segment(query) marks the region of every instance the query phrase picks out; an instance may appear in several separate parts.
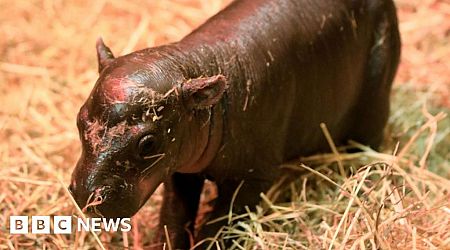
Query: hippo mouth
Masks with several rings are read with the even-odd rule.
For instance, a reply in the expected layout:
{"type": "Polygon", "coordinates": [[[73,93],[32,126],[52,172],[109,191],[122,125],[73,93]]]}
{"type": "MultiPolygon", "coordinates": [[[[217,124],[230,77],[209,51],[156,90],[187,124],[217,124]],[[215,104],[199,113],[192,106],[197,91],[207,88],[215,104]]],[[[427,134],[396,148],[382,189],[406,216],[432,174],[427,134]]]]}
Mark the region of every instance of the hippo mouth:
{"type": "Polygon", "coordinates": [[[128,193],[122,195],[116,190],[109,186],[103,186],[96,189],[92,192],[90,194],[81,210],[82,212],[91,217],[119,218],[126,218],[130,217],[136,213],[139,208],[138,203],[134,197],[128,193]]]}
{"type": "Polygon", "coordinates": [[[159,186],[165,179],[168,173],[164,168],[161,168],[149,175],[139,180],[138,186],[138,190],[140,190],[141,195],[138,208],[139,209],[146,203],[149,198],[155,191],[159,186]]]}
{"type": "Polygon", "coordinates": [[[80,190],[73,190],[73,186],[69,187],[69,191],[75,199],[82,212],[91,217],[120,218],[128,218],[134,215],[145,203],[163,181],[165,176],[164,168],[153,172],[149,175],[142,179],[136,184],[128,184],[128,187],[124,187],[120,185],[107,185],[99,186],[88,194],[82,195],[76,192],[80,190]]]}

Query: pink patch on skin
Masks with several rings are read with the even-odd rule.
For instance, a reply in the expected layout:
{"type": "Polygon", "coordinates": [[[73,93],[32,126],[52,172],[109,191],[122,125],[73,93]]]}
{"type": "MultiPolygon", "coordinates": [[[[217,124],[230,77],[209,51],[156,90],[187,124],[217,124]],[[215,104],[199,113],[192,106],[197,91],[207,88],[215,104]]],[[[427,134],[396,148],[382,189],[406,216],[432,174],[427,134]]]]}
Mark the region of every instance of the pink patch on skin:
{"type": "Polygon", "coordinates": [[[84,108],[80,110],[80,115],[79,115],[81,120],[86,121],[88,120],[88,112],[86,108],[84,108]]]}
{"type": "Polygon", "coordinates": [[[122,122],[113,127],[108,129],[107,134],[107,136],[111,138],[114,137],[120,137],[124,135],[127,128],[126,120],[122,122]]]}
{"type": "Polygon", "coordinates": [[[133,135],[137,135],[141,130],[141,129],[135,126],[134,126],[130,128],[130,133],[133,135]]]}
{"type": "Polygon", "coordinates": [[[126,102],[128,101],[128,97],[130,90],[137,87],[137,83],[128,79],[124,78],[107,78],[103,84],[102,88],[102,92],[104,95],[107,102],[107,104],[122,103],[126,102]]]}
{"type": "Polygon", "coordinates": [[[101,145],[102,141],[102,137],[100,136],[104,130],[105,128],[98,120],[94,120],[94,122],[89,122],[84,134],[85,140],[91,143],[94,155],[98,153],[99,146],[101,145]]]}
{"type": "Polygon", "coordinates": [[[127,126],[126,120],[110,128],[106,128],[103,124],[102,126],[99,121],[95,120],[94,122],[88,123],[88,125],[84,135],[85,139],[91,144],[92,148],[92,154],[96,155],[110,148],[114,138],[119,137],[123,137],[126,133],[130,133],[131,135],[135,135],[140,132],[140,128],[135,126],[131,127],[127,126]]]}

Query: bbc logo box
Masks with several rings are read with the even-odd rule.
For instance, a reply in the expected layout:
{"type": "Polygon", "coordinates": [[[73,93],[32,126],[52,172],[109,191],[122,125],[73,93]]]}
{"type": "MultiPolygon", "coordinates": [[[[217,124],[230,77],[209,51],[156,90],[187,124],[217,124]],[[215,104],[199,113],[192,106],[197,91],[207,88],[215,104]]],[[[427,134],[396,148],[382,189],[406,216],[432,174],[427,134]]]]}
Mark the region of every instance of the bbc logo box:
{"type": "MultiPolygon", "coordinates": [[[[31,216],[31,234],[50,234],[51,224],[51,220],[50,216],[31,216]]],[[[10,234],[25,234],[30,233],[29,220],[29,216],[10,216],[10,234]]],[[[72,234],[72,216],[53,216],[53,234],[72,234]]]]}

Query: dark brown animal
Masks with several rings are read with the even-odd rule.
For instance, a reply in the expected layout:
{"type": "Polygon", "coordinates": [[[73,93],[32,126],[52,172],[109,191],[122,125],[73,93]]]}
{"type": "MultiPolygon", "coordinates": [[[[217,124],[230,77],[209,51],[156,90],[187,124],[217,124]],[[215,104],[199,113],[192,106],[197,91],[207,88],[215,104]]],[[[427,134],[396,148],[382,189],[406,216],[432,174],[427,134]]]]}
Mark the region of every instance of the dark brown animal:
{"type": "MultiPolygon", "coordinates": [[[[193,230],[201,189],[206,178],[216,182],[218,189],[218,195],[211,219],[228,213],[232,196],[239,184],[243,183],[233,205],[234,211],[239,212],[247,205],[251,207],[259,202],[259,193],[267,190],[280,173],[279,165],[294,158],[328,150],[328,145],[318,125],[325,122],[336,144],[342,144],[352,139],[376,148],[380,143],[388,115],[390,90],[399,60],[400,42],[395,8],[392,0],[241,0],[234,2],[179,42],[138,51],[116,58],[100,39],[97,45],[100,77],[86,102],[81,108],[77,120],[82,146],[82,155],[73,173],[70,189],[79,205],[83,207],[95,198],[100,204],[95,211],[107,217],[127,217],[136,213],[158,186],[164,181],[165,187],[160,225],[167,225],[173,246],[184,249],[189,248],[188,230],[193,230]]],[[[222,224],[216,223],[203,227],[197,239],[214,234],[222,224]]]]}

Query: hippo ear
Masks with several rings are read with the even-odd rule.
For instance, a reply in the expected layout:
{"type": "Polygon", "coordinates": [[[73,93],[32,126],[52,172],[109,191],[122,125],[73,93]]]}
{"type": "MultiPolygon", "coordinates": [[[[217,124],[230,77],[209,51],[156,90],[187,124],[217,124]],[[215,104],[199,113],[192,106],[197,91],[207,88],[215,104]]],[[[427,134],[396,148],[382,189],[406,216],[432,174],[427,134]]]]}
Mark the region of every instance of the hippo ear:
{"type": "Polygon", "coordinates": [[[96,44],[97,55],[98,63],[98,69],[99,73],[115,59],[113,54],[109,48],[105,45],[102,39],[103,38],[98,38],[96,44]]]}
{"type": "Polygon", "coordinates": [[[186,82],[182,84],[182,93],[183,99],[190,109],[198,109],[207,108],[219,102],[228,86],[228,83],[224,75],[217,75],[210,77],[203,77],[195,79],[191,79],[186,82]]]}

